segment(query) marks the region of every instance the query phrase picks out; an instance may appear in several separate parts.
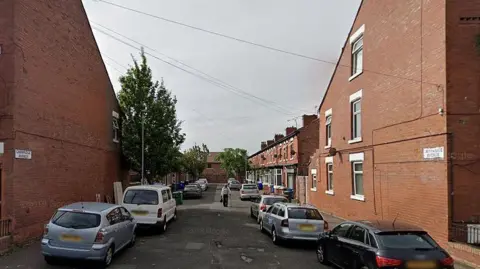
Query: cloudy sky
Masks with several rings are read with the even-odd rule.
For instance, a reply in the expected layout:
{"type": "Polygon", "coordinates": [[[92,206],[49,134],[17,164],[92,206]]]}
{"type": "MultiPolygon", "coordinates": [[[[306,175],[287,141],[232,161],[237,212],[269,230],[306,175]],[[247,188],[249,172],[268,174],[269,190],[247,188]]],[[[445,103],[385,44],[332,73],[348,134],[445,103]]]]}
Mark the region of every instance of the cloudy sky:
{"type": "MultiPolygon", "coordinates": [[[[219,151],[226,147],[246,148],[251,154],[259,149],[261,141],[273,138],[274,133],[284,133],[287,126],[301,126],[301,118],[290,120],[305,114],[313,114],[322,97],[334,68],[332,64],[279,52],[201,31],[122,8],[97,0],[82,0],[116,92],[120,89],[118,78],[132,62],[131,54],[138,55],[139,43],[144,45],[155,79],[164,79],[167,86],[178,99],[177,109],[179,119],[183,121],[183,130],[188,137],[182,148],[203,143],[207,144],[211,151],[219,151]],[[105,33],[115,36],[116,40],[105,33]]],[[[109,2],[173,21],[270,47],[331,62],[336,62],[361,0],[142,0],[108,0],[109,2]]]]}

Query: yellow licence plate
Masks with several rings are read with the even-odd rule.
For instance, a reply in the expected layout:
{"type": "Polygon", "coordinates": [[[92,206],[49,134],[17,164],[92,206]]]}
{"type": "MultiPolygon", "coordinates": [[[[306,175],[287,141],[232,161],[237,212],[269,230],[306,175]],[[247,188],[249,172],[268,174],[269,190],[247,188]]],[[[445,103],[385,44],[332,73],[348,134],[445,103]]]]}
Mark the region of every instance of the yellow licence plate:
{"type": "Polygon", "coordinates": [[[148,211],[139,211],[136,210],[132,211],[132,213],[133,215],[142,216],[148,215],[148,211]]]}
{"type": "Polygon", "coordinates": [[[429,269],[434,268],[436,267],[436,263],[432,261],[410,261],[408,262],[407,263],[407,268],[412,269],[429,269]]]}
{"type": "Polygon", "coordinates": [[[64,234],[66,235],[62,235],[61,238],[62,241],[75,242],[79,242],[81,241],[81,237],[80,236],[70,235],[64,234]]]}
{"type": "Polygon", "coordinates": [[[315,230],[315,226],[314,225],[306,224],[300,224],[299,227],[300,230],[305,231],[313,231],[315,230]]]}

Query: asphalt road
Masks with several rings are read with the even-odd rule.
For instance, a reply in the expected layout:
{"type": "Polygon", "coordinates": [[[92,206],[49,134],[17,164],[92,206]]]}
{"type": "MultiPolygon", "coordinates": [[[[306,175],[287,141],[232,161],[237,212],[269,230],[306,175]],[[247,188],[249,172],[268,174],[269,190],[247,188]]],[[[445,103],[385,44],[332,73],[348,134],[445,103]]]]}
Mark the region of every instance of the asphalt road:
{"type": "MultiPolygon", "coordinates": [[[[249,209],[250,203],[239,201],[238,192],[233,192],[232,207],[224,208],[219,201],[220,195],[218,190],[212,188],[205,193],[202,199],[185,200],[184,205],[179,206],[177,221],[170,224],[165,234],[158,234],[152,231],[147,231],[139,233],[136,246],[116,255],[110,269],[163,268],[174,269],[179,268],[192,269],[249,268],[254,269],[295,268],[310,269],[327,268],[322,266],[316,261],[315,250],[314,246],[302,243],[291,246],[275,246],[271,241],[270,237],[260,232],[255,221],[249,218],[249,209]]],[[[39,250],[39,244],[36,243],[28,247],[17,251],[7,256],[0,258],[0,268],[92,268],[91,264],[71,262],[55,266],[45,264],[39,250]]]]}

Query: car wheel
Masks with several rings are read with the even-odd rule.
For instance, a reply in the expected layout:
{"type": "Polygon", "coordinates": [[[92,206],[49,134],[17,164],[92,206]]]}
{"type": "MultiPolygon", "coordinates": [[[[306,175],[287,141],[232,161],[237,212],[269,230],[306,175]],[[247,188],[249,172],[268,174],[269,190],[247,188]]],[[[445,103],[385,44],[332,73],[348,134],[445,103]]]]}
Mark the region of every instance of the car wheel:
{"type": "Polygon", "coordinates": [[[167,228],[167,220],[165,215],[165,217],[162,225],[162,229],[161,232],[164,233],[166,232],[167,228]]]}
{"type": "Polygon", "coordinates": [[[263,222],[261,219],[259,223],[259,228],[261,232],[264,232],[265,231],[263,226],[263,222]]]}
{"type": "Polygon", "coordinates": [[[324,245],[318,244],[316,252],[317,256],[317,260],[322,264],[328,264],[328,262],[325,254],[325,250],[323,246],[324,245]]]}
{"type": "Polygon", "coordinates": [[[177,211],[175,208],[174,212],[173,221],[176,221],[177,219],[177,211]]]}
{"type": "Polygon", "coordinates": [[[57,263],[57,259],[53,258],[55,257],[48,256],[44,256],[44,259],[47,264],[52,265],[56,265],[57,263]]]}
{"type": "Polygon", "coordinates": [[[279,242],[276,231],[274,227],[272,227],[272,231],[271,238],[272,236],[272,241],[276,246],[279,242]]]}
{"type": "Polygon", "coordinates": [[[108,267],[111,263],[113,259],[114,251],[113,246],[110,246],[107,251],[104,258],[102,263],[102,267],[104,268],[108,267]]]}
{"type": "Polygon", "coordinates": [[[130,248],[134,246],[136,242],[136,232],[133,232],[132,238],[131,239],[129,245],[130,248]]]}

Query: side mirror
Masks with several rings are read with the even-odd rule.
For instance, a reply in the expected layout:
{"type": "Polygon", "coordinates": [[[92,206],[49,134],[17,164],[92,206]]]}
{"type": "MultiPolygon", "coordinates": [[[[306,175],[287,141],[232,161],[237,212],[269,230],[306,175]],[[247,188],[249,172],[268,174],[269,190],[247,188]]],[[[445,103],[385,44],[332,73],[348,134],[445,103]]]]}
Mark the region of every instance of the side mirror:
{"type": "Polygon", "coordinates": [[[338,241],[338,236],[337,235],[329,234],[329,236],[331,239],[336,241],[337,239],[338,241]]]}

